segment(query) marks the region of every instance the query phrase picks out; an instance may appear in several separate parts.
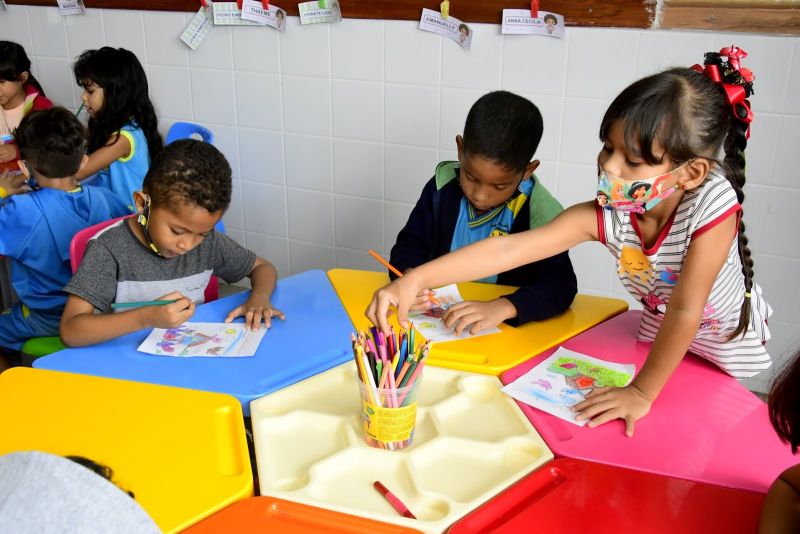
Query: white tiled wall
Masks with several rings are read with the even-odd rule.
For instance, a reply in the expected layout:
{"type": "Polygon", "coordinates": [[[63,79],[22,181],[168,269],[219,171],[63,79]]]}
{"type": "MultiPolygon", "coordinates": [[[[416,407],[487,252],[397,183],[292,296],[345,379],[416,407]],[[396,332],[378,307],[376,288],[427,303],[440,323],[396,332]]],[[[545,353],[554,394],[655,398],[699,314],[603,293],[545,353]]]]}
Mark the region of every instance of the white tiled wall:
{"type": "MultiPolygon", "coordinates": [[[[23,43],[33,60],[35,73],[56,103],[77,108],[78,89],[71,75],[71,62],[83,49],[109,44],[134,50],[149,74],[152,96],[165,131],[174,120],[194,120],[211,128],[234,170],[234,201],[225,219],[231,235],[270,260],[285,274],[312,268],[349,267],[378,269],[365,251],[371,247],[386,253],[438,160],[455,158],[454,136],[460,132],[469,106],[485,91],[504,87],[536,101],[545,118],[545,134],[537,155],[543,162],[538,174],[565,205],[584,200],[594,192],[597,131],[601,116],[613,96],[634,79],[669,66],[699,63],[704,52],[736,42],[751,54],[744,63],[756,73],[755,120],[747,153],[749,164],[745,219],[756,259],[756,274],[776,312],[769,322],[774,336],[769,347],[779,366],[800,339],[800,316],[794,307],[800,299],[800,238],[800,178],[794,154],[800,142],[800,39],[757,35],[608,29],[568,28],[565,40],[523,36],[501,36],[497,25],[475,25],[472,51],[464,51],[454,43],[417,30],[415,21],[346,20],[339,24],[301,27],[297,18],[290,17],[285,35],[263,27],[214,27],[198,51],[191,51],[177,39],[193,14],[89,9],[86,16],[62,17],[56,8],[12,6],[0,14],[0,36],[23,43]]],[[[582,292],[627,297],[613,274],[613,262],[600,245],[581,244],[572,253],[582,292]]],[[[770,376],[760,376],[749,384],[756,389],[766,389],[770,376]]]]}

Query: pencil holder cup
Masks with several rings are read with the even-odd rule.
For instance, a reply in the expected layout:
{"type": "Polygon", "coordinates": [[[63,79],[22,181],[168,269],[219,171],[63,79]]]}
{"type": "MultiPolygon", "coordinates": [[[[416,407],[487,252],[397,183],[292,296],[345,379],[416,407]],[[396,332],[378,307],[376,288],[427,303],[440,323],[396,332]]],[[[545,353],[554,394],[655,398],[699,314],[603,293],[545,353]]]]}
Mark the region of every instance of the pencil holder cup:
{"type": "Polygon", "coordinates": [[[412,384],[405,387],[393,388],[376,388],[359,381],[362,404],[361,419],[366,443],[372,447],[390,450],[401,450],[411,445],[413,440],[416,422],[418,393],[422,379],[420,374],[412,384]]]}

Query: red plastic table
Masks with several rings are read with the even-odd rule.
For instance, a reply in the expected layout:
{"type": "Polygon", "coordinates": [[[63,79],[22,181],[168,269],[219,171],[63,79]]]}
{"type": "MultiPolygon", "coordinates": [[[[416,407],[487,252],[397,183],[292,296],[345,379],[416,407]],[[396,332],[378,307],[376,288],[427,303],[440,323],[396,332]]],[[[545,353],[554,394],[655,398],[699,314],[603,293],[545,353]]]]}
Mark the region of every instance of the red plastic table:
{"type": "MultiPolygon", "coordinates": [[[[617,420],[593,429],[577,426],[524,404],[519,404],[556,457],[577,458],[680,478],[751,491],[765,493],[772,482],[785,468],[800,462],[800,457],[794,457],[788,446],[780,442],[769,422],[766,405],[737,381],[716,367],[698,357],[687,355],[669,381],[647,416],[636,423],[634,437],[625,437],[623,421],[617,420]]],[[[565,348],[612,362],[634,363],[639,371],[652,344],[637,341],[636,336],[641,312],[629,310],[563,343],[565,348]]],[[[555,351],[551,349],[506,372],[501,378],[504,384],[511,382],[555,351]]]]}
{"type": "Polygon", "coordinates": [[[522,532],[591,532],[596,534],[625,532],[670,533],[755,533],[764,496],[758,493],[736,490],[585,461],[561,458],[554,460],[457,522],[447,531],[451,534],[468,534],[484,532],[516,534],[522,532]]]}

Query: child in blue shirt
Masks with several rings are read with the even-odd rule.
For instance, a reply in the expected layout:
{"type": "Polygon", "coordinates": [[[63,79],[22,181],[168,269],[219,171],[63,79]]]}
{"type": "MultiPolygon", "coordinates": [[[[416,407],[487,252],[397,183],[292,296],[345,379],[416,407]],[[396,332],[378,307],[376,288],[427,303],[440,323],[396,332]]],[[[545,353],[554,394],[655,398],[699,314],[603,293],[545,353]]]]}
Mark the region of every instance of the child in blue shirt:
{"type": "Polygon", "coordinates": [[[73,68],[77,82],[84,89],[81,99],[89,114],[88,163],[78,174],[79,181],[97,174],[92,183],[108,188],[118,195],[133,210],[133,192],[140,190],[151,161],[163,148],[163,141],[157,130],[157,118],[149,96],[148,82],[143,68],[134,53],[122,48],[103,47],[97,50],[87,50],[80,55],[73,68]]]}
{"type": "Polygon", "coordinates": [[[12,284],[21,302],[0,315],[0,346],[18,351],[24,342],[32,337],[57,335],[60,317],[66,301],[63,289],[71,275],[69,248],[72,237],[80,230],[109,219],[127,214],[128,210],[123,202],[107,189],[79,185],[75,175],[86,162],[84,128],[74,115],[62,107],[32,112],[23,119],[16,132],[16,141],[23,163],[24,177],[6,174],[0,177],[0,196],[4,197],[0,206],[0,254],[12,260],[12,284]],[[34,190],[24,195],[25,176],[34,190]]]}
{"type": "MultiPolygon", "coordinates": [[[[488,237],[522,232],[545,224],[561,212],[562,208],[533,173],[540,163],[532,159],[543,132],[542,116],[536,106],[525,98],[505,91],[496,91],[483,96],[473,105],[468,114],[463,135],[456,136],[459,162],[440,162],[433,178],[428,182],[391,252],[390,263],[403,272],[488,237]]],[[[553,257],[528,264],[478,281],[521,287],[515,293],[487,302],[467,301],[450,307],[444,317],[445,323],[459,333],[466,328],[472,333],[506,322],[514,326],[548,318],[564,312],[571,304],[577,292],[577,281],[567,251],[553,257]]],[[[414,309],[421,309],[427,305],[427,290],[419,295],[414,309]]]]}

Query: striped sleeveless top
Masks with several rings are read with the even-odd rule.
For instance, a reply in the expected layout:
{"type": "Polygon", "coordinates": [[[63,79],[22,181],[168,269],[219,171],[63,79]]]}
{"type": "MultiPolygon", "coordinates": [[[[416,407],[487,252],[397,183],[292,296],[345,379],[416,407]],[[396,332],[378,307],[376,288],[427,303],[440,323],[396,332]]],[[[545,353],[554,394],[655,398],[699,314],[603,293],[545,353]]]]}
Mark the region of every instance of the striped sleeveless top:
{"type": "MultiPolygon", "coordinates": [[[[664,227],[651,249],[644,246],[635,215],[597,206],[599,239],[617,259],[618,274],[622,283],[632,296],[642,302],[644,308],[638,334],[640,340],[652,342],[660,327],[673,289],[679,280],[685,256],[693,238],[712,228],[733,214],[740,216],[741,209],[734,190],[725,177],[713,171],[701,186],[685,192],[670,222],[664,227]]],[[[736,378],[749,378],[772,365],[764,346],[770,335],[766,322],[773,311],[764,298],[760,286],[754,283],[751,292],[751,319],[746,332],[729,341],[728,337],[738,326],[742,301],[745,297],[744,280],[737,239],[733,239],[725,262],[714,283],[697,332],[688,350],[708,360],[736,378]]]]}

